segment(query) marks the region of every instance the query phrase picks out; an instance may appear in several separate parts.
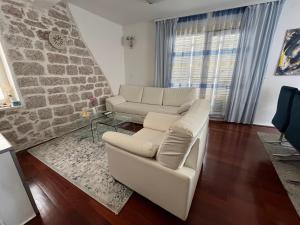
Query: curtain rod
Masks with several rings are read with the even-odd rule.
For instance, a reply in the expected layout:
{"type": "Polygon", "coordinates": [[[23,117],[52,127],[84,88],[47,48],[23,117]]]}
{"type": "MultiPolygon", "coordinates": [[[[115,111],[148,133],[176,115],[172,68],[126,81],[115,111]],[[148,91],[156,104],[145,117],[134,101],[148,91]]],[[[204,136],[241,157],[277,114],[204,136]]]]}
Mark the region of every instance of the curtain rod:
{"type": "Polygon", "coordinates": [[[248,6],[253,5],[270,2],[280,1],[278,0],[257,0],[255,1],[249,2],[246,6],[245,3],[241,3],[234,6],[227,6],[215,9],[211,8],[207,8],[201,11],[191,13],[187,14],[183,14],[176,16],[167,17],[159,18],[152,20],[155,22],[162,21],[164,20],[177,18],[182,17],[186,17],[195,15],[200,14],[208,13],[214,11],[219,11],[224,10],[237,8],[244,7],[248,6]]]}

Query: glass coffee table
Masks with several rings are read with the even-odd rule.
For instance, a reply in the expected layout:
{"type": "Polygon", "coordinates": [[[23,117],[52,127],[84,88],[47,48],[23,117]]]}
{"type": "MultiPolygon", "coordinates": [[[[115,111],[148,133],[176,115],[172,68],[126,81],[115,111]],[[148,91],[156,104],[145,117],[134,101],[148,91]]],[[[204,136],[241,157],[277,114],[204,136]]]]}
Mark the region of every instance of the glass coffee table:
{"type": "Polygon", "coordinates": [[[94,133],[94,126],[96,126],[96,132],[98,137],[99,135],[99,126],[103,125],[106,126],[111,127],[114,131],[118,131],[119,127],[123,124],[127,122],[130,122],[130,118],[125,116],[117,115],[116,113],[108,112],[102,112],[102,116],[98,116],[98,117],[91,120],[91,128],[93,140],[93,142],[95,142],[94,133]]]}

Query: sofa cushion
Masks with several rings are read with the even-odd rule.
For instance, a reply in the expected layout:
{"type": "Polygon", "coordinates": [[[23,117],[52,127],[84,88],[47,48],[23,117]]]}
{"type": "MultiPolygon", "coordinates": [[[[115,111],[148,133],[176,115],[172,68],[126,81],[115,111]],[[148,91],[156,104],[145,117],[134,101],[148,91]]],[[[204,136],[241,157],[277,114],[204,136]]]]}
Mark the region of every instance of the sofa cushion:
{"type": "Polygon", "coordinates": [[[162,142],[164,135],[165,132],[162,132],[160,131],[147,128],[144,128],[139,131],[132,136],[142,140],[150,141],[150,142],[159,146],[162,142]]]}
{"type": "Polygon", "coordinates": [[[119,95],[123,96],[126,100],[126,101],[130,102],[134,102],[138,103],[141,102],[142,97],[143,93],[143,87],[132,86],[126,85],[122,85],[120,86],[119,95]]]}
{"type": "Polygon", "coordinates": [[[164,166],[175,170],[183,166],[184,162],[190,151],[190,150],[196,139],[196,138],[187,135],[183,135],[173,130],[169,130],[165,135],[165,136],[159,148],[156,159],[160,164],[164,166]]]}
{"type": "Polygon", "coordinates": [[[164,91],[163,101],[163,105],[172,106],[180,106],[187,102],[194,100],[196,100],[199,96],[199,89],[195,88],[165,88],[164,91]]]}
{"type": "Polygon", "coordinates": [[[162,104],[164,89],[162,88],[148,87],[144,87],[142,99],[142,103],[148,104],[161,105],[163,105],[162,104]]]}
{"type": "Polygon", "coordinates": [[[143,126],[146,128],[157,130],[164,132],[169,130],[170,126],[177,120],[181,117],[178,115],[174,115],[162,113],[153,112],[149,112],[144,120],[143,126]]]}
{"type": "Polygon", "coordinates": [[[120,148],[126,151],[140,156],[147,157],[151,158],[155,156],[158,148],[158,145],[157,145],[146,140],[142,140],[136,137],[120,133],[114,132],[105,132],[103,135],[102,139],[106,142],[112,145],[120,148]]]}
{"type": "Polygon", "coordinates": [[[169,168],[173,169],[177,169],[181,167],[184,163],[191,149],[197,138],[197,136],[205,126],[206,123],[209,117],[209,103],[205,100],[196,100],[193,104],[190,109],[186,114],[176,121],[171,125],[169,130],[166,134],[158,151],[157,155],[157,159],[160,164],[169,168]]]}
{"type": "Polygon", "coordinates": [[[116,112],[131,114],[134,114],[144,116],[146,116],[148,112],[155,112],[173,114],[177,114],[178,107],[167,106],[155,105],[146,104],[129,102],[125,102],[114,106],[115,113],[116,112]]]}
{"type": "Polygon", "coordinates": [[[195,137],[203,127],[203,126],[208,119],[209,112],[210,110],[210,106],[207,100],[201,99],[195,101],[185,115],[184,115],[178,120],[171,125],[170,129],[174,130],[178,133],[180,133],[183,135],[187,135],[193,137],[195,137]]]}

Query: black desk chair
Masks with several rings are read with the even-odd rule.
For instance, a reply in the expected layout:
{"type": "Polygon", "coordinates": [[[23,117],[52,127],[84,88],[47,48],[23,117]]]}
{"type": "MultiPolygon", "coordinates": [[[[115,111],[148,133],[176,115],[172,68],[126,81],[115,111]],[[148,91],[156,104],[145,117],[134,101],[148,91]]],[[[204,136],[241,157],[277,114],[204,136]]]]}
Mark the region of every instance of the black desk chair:
{"type": "Polygon", "coordinates": [[[280,94],[278,100],[277,109],[274,117],[272,121],[273,125],[281,132],[281,135],[279,141],[272,143],[280,143],[280,145],[283,141],[284,134],[286,131],[288,127],[290,122],[291,112],[294,97],[298,90],[299,89],[291,87],[285,86],[284,85],[281,89],[280,94]]]}

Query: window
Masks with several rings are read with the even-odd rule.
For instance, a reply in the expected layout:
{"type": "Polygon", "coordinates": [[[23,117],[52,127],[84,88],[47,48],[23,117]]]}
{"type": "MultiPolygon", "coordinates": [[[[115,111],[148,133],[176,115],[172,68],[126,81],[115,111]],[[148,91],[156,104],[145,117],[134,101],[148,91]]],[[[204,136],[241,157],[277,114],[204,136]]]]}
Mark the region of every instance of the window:
{"type": "Polygon", "coordinates": [[[0,44],[0,109],[13,107],[15,106],[19,106],[20,104],[19,98],[15,87],[13,78],[11,75],[8,64],[7,63],[2,46],[0,44]]]}
{"type": "Polygon", "coordinates": [[[206,17],[188,20],[184,20],[178,26],[173,55],[173,62],[171,84],[172,87],[196,87],[200,88],[200,97],[211,101],[211,117],[223,119],[224,117],[228,100],[235,63],[240,34],[239,30],[242,10],[236,10],[228,13],[210,14],[206,17]]]}

